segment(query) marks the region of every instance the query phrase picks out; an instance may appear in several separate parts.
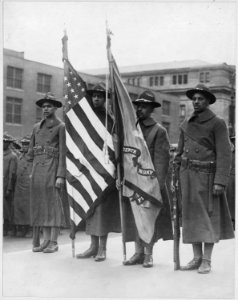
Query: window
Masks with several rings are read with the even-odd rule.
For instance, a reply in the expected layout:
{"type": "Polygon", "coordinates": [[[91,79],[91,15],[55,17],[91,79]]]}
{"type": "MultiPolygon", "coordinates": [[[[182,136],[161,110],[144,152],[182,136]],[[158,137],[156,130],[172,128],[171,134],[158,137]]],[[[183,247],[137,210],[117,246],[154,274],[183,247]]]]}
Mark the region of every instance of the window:
{"type": "Polygon", "coordinates": [[[186,113],[186,106],[183,104],[181,104],[180,107],[180,117],[185,117],[186,113]]]}
{"type": "Polygon", "coordinates": [[[149,77],[149,86],[153,86],[154,84],[154,77],[149,77]]]}
{"type": "Polygon", "coordinates": [[[170,115],[170,102],[165,100],[163,100],[162,105],[162,114],[165,115],[170,115]]]}
{"type": "Polygon", "coordinates": [[[16,68],[9,66],[7,68],[7,87],[18,88],[18,89],[22,89],[23,71],[23,69],[16,68]]]}
{"type": "Polygon", "coordinates": [[[155,79],[155,84],[154,82],[155,86],[158,86],[158,81],[159,83],[158,78],[158,76],[156,76],[155,79]]]}
{"type": "Polygon", "coordinates": [[[162,126],[165,127],[166,130],[169,136],[170,128],[170,123],[168,122],[163,122],[162,120],[162,126]]]}
{"type": "Polygon", "coordinates": [[[205,83],[210,82],[210,72],[202,72],[199,74],[200,78],[199,79],[201,83],[205,83]]]}
{"type": "Polygon", "coordinates": [[[7,97],[6,104],[6,122],[9,123],[17,124],[21,124],[22,114],[22,99],[10,97],[7,97]]]}
{"type": "Polygon", "coordinates": [[[132,85],[135,85],[135,78],[132,78],[132,85]]]}
{"type": "Polygon", "coordinates": [[[136,80],[136,85],[139,86],[140,86],[140,78],[139,76],[136,80]]]}
{"type": "Polygon", "coordinates": [[[180,84],[180,85],[183,84],[187,84],[188,82],[188,75],[186,74],[175,74],[177,75],[173,75],[172,78],[172,83],[173,85],[180,84]]]}
{"type": "Polygon", "coordinates": [[[50,92],[51,86],[51,75],[49,75],[38,73],[37,80],[37,90],[38,92],[45,93],[50,92]]]}
{"type": "Polygon", "coordinates": [[[160,86],[163,86],[164,84],[164,77],[162,76],[160,76],[160,86]]]}

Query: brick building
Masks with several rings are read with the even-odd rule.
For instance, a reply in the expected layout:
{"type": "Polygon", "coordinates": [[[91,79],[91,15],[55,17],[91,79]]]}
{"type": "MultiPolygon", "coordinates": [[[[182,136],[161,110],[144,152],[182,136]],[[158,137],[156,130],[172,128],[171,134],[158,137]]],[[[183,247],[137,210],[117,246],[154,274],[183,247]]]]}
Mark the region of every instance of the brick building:
{"type": "MultiPolygon", "coordinates": [[[[124,82],[136,86],[151,88],[164,94],[169,94],[178,97],[180,101],[180,109],[179,113],[181,122],[187,114],[190,115],[193,110],[192,104],[186,96],[185,93],[187,89],[195,87],[198,83],[202,83],[208,86],[217,98],[217,102],[210,107],[214,112],[223,117],[228,125],[235,127],[235,119],[234,115],[235,105],[235,66],[224,63],[220,64],[212,64],[197,60],[191,61],[178,61],[166,63],[159,63],[126,67],[121,67],[120,72],[124,82]]],[[[97,70],[88,70],[88,73],[103,77],[105,71],[99,69],[97,70]]]]}
{"type": "MultiPolygon", "coordinates": [[[[40,99],[48,91],[54,93],[56,97],[64,102],[63,97],[63,81],[64,73],[63,68],[53,66],[25,59],[24,52],[17,52],[13,50],[4,49],[3,56],[3,100],[4,123],[3,130],[17,138],[24,136],[31,133],[34,124],[41,119],[41,109],[35,105],[36,100],[40,99]]],[[[171,143],[176,143],[178,138],[179,113],[179,102],[177,97],[169,94],[162,93],[152,86],[156,98],[162,105],[162,109],[156,109],[154,115],[155,119],[161,123],[167,128],[170,138],[171,143]]],[[[88,87],[103,81],[102,77],[91,75],[85,73],[79,72],[79,74],[87,84],[88,87]]],[[[124,83],[132,99],[137,98],[139,94],[143,92],[147,87],[136,86],[128,83],[124,83]]],[[[57,111],[59,117],[63,119],[63,109],[57,111]]]]}

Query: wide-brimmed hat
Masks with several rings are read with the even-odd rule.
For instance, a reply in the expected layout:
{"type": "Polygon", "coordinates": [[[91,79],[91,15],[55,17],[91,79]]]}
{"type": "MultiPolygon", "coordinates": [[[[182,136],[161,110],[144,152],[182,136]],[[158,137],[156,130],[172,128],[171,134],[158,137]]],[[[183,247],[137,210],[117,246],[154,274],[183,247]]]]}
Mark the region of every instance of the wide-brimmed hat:
{"type": "Polygon", "coordinates": [[[188,98],[192,99],[194,94],[196,93],[200,93],[204,95],[205,95],[205,97],[209,99],[209,103],[212,104],[215,102],[216,102],[216,98],[214,94],[209,90],[209,88],[202,84],[198,84],[196,87],[187,91],[186,94],[188,98]]]}
{"type": "Polygon", "coordinates": [[[46,102],[50,103],[56,107],[58,108],[62,107],[62,103],[56,99],[53,93],[47,92],[49,93],[45,94],[44,98],[42,98],[36,101],[36,105],[39,105],[37,106],[42,107],[42,105],[46,102]]]}
{"type": "MultiPolygon", "coordinates": [[[[92,88],[87,90],[87,92],[91,97],[93,94],[94,93],[100,93],[104,95],[106,98],[106,90],[102,85],[98,84],[92,87],[92,88]]],[[[110,93],[108,90],[108,97],[110,97],[110,93]]]]}
{"type": "Polygon", "coordinates": [[[139,98],[133,101],[132,102],[136,105],[141,103],[153,105],[151,106],[155,107],[161,107],[161,104],[157,102],[156,102],[154,94],[150,91],[145,91],[138,97],[139,98]]]}
{"type": "Polygon", "coordinates": [[[29,144],[30,142],[31,136],[29,135],[27,135],[20,140],[21,144],[29,144]]]}
{"type": "Polygon", "coordinates": [[[13,142],[16,140],[12,137],[12,136],[6,133],[4,133],[3,138],[3,142],[10,142],[8,143],[13,142]]]}

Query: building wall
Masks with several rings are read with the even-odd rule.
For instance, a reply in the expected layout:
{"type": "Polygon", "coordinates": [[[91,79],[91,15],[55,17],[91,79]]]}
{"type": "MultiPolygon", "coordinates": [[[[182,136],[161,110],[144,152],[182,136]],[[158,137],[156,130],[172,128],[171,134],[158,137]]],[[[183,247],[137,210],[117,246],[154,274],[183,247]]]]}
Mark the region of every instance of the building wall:
{"type": "MultiPolygon", "coordinates": [[[[4,49],[4,60],[3,58],[4,74],[3,93],[4,99],[3,103],[4,119],[4,131],[6,131],[14,137],[19,138],[31,133],[34,125],[37,120],[37,115],[35,102],[39,99],[44,96],[44,93],[37,92],[37,74],[40,73],[51,75],[51,87],[50,91],[59,99],[64,103],[63,94],[63,69],[56,67],[28,60],[24,58],[24,53],[18,52],[11,50],[4,49]],[[6,101],[7,97],[15,97],[23,99],[22,110],[22,124],[16,124],[6,123],[6,101]],[[10,66],[23,69],[23,82],[22,89],[11,88],[7,87],[7,66],[10,66]]],[[[162,109],[160,108],[155,109],[154,116],[157,121],[163,124],[163,122],[169,123],[169,135],[171,143],[176,143],[178,138],[178,133],[179,117],[178,113],[179,109],[179,102],[177,97],[175,96],[163,93],[153,90],[157,101],[162,102],[164,99],[170,103],[170,115],[168,116],[162,114],[162,109]]],[[[82,73],[79,73],[82,78],[86,82],[88,87],[92,87],[95,84],[103,81],[102,78],[82,73]]],[[[130,95],[132,100],[136,99],[146,88],[133,86],[134,85],[125,84],[126,87],[130,95]]],[[[57,115],[62,119],[63,117],[63,109],[57,109],[57,115]]]]}

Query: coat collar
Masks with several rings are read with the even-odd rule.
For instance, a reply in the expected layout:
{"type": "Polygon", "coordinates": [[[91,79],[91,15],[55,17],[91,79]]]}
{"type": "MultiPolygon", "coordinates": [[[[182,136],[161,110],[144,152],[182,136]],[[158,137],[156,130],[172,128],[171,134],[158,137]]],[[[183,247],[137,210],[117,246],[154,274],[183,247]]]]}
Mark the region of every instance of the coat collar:
{"type": "Polygon", "coordinates": [[[11,152],[12,154],[12,151],[9,147],[8,149],[4,151],[4,156],[6,156],[10,154],[11,152]]]}
{"type": "Polygon", "coordinates": [[[40,123],[40,128],[42,127],[44,123],[45,123],[45,124],[47,128],[51,128],[56,126],[62,122],[56,117],[55,117],[51,119],[46,121],[46,119],[41,120],[40,123]]]}
{"type": "Polygon", "coordinates": [[[194,118],[198,118],[199,123],[205,122],[215,117],[216,116],[210,109],[206,109],[206,110],[198,114],[194,113],[192,115],[188,120],[188,122],[192,121],[194,118]]]}
{"type": "Polygon", "coordinates": [[[141,122],[144,126],[148,127],[153,125],[157,123],[156,122],[152,117],[149,117],[144,120],[140,121],[140,124],[141,122]]]}

